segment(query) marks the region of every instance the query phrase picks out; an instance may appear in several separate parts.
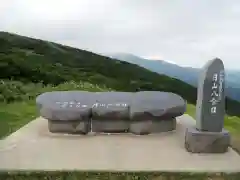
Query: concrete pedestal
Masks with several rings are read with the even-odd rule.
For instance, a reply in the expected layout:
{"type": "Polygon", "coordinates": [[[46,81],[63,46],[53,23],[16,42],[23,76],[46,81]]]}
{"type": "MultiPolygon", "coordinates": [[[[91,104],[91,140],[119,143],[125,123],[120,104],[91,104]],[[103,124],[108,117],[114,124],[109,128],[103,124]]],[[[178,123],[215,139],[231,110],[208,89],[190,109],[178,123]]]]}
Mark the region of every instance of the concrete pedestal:
{"type": "MultiPolygon", "coordinates": [[[[175,172],[218,173],[240,173],[240,157],[230,146],[227,153],[217,154],[194,154],[187,152],[184,146],[184,139],[186,128],[195,126],[195,121],[188,115],[177,117],[177,124],[175,132],[161,133],[153,134],[145,136],[137,136],[130,133],[108,135],[100,134],[93,136],[50,133],[48,129],[47,120],[41,117],[34,120],[9,136],[0,141],[0,171],[62,171],[92,171],[97,172],[102,171],[107,172],[145,172],[149,173],[156,172],[175,172]]],[[[161,178],[156,177],[156,180],[161,178]]]]}
{"type": "Polygon", "coordinates": [[[230,135],[228,131],[224,129],[223,128],[222,132],[214,132],[198,131],[195,127],[191,127],[186,129],[185,140],[185,147],[188,152],[197,153],[224,153],[228,151],[228,148],[230,144],[230,135]]]}

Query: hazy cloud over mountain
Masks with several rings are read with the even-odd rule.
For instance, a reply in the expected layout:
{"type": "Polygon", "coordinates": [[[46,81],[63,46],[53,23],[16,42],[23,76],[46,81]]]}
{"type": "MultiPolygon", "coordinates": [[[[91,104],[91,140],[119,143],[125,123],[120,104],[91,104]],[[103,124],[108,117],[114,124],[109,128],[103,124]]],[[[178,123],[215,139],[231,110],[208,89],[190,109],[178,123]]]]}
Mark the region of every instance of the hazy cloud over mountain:
{"type": "Polygon", "coordinates": [[[153,57],[173,61],[181,65],[186,65],[196,67],[200,67],[209,59],[215,56],[222,58],[228,68],[236,68],[240,69],[240,63],[237,65],[240,60],[240,54],[239,50],[240,44],[240,0],[194,0],[123,0],[53,0],[12,0],[0,2],[0,30],[15,32],[24,35],[32,36],[62,43],[70,45],[100,53],[125,52],[131,53],[143,57],[153,57]]]}

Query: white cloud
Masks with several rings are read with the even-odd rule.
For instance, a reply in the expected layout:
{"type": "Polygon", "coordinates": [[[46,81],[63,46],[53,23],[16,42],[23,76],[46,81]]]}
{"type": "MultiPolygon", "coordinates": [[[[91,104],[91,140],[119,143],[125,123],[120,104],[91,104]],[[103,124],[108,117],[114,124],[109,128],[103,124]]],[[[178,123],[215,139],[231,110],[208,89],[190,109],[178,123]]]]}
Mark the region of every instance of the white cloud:
{"type": "Polygon", "coordinates": [[[238,53],[238,47],[240,47],[240,1],[236,0],[227,1],[225,0],[174,0],[170,1],[166,0],[159,1],[153,0],[80,0],[76,1],[72,0],[13,0],[0,2],[0,30],[15,32],[24,35],[32,36],[58,42],[101,53],[126,52],[144,57],[151,56],[157,56],[172,62],[187,66],[200,67],[208,60],[216,56],[222,58],[227,68],[240,68],[240,64],[236,63],[240,60],[240,53],[238,53]]]}

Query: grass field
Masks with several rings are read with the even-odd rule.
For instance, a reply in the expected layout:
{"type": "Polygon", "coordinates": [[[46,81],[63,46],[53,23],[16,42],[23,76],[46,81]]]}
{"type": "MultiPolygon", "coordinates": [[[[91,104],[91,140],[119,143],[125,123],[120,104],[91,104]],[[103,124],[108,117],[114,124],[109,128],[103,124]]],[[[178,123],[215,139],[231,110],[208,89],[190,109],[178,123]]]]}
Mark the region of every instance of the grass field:
{"type": "Polygon", "coordinates": [[[185,173],[153,172],[147,172],[149,173],[141,172],[127,172],[129,173],[123,172],[80,172],[30,172],[10,173],[1,173],[0,171],[0,179],[3,180],[239,180],[240,174],[240,173],[225,174],[221,173],[185,173]]]}

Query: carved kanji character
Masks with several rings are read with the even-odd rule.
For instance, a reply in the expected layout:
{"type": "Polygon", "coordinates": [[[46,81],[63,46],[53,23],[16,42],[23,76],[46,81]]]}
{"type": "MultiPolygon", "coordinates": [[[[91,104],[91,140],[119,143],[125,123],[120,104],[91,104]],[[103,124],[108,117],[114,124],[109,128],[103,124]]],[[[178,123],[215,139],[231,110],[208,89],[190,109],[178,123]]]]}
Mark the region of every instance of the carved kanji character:
{"type": "Polygon", "coordinates": [[[127,104],[123,103],[122,104],[123,107],[127,107],[127,104]]]}
{"type": "Polygon", "coordinates": [[[114,105],[112,104],[107,104],[107,108],[110,106],[114,105]]]}
{"type": "Polygon", "coordinates": [[[213,91],[211,95],[212,96],[214,96],[218,97],[220,95],[215,91],[213,91]]]}
{"type": "Polygon", "coordinates": [[[213,81],[217,81],[218,79],[218,74],[216,72],[213,76],[213,81]]]}
{"type": "Polygon", "coordinates": [[[213,107],[211,107],[211,112],[212,114],[217,112],[215,111],[217,110],[215,106],[213,107]]]}
{"type": "Polygon", "coordinates": [[[75,104],[76,103],[72,101],[68,103],[70,104],[71,105],[75,104]]]}
{"type": "Polygon", "coordinates": [[[94,103],[92,107],[92,108],[100,106],[99,105],[99,103],[94,103]]]}
{"type": "Polygon", "coordinates": [[[64,108],[68,106],[68,102],[63,102],[61,105],[62,108],[64,108]]]}
{"type": "Polygon", "coordinates": [[[218,88],[217,83],[214,82],[212,88],[213,89],[217,89],[218,88]]]}
{"type": "Polygon", "coordinates": [[[213,106],[217,104],[218,102],[218,100],[213,97],[210,101],[211,102],[213,106]]]}

